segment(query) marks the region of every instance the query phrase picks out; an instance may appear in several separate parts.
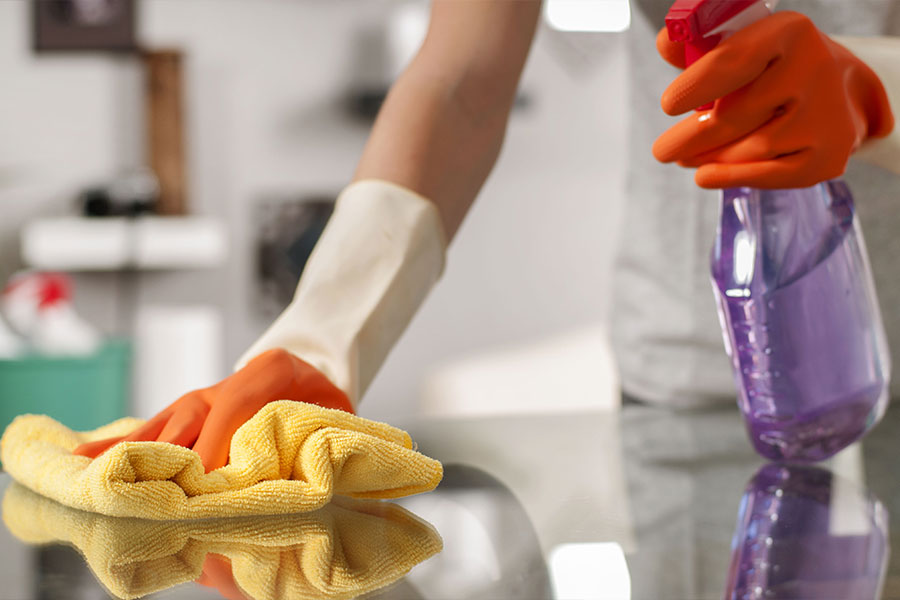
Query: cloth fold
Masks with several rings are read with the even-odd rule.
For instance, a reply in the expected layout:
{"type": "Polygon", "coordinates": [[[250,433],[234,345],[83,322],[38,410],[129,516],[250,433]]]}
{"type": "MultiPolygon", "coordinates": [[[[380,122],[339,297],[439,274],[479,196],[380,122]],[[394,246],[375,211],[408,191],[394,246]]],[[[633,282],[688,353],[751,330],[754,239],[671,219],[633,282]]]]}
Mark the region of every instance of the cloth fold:
{"type": "Polygon", "coordinates": [[[120,598],[136,598],[200,578],[205,558],[212,553],[230,560],[234,581],[246,596],[256,600],[329,598],[353,598],[395,582],[416,565],[442,550],[441,538],[430,525],[397,505],[385,502],[341,499],[317,511],[300,514],[166,522],[105,516],[72,509],[36,494],[14,482],[3,498],[3,521],[14,536],[28,544],[68,543],[81,553],[95,576],[111,593],[120,598]]]}
{"type": "Polygon", "coordinates": [[[90,432],[76,433],[47,416],[22,415],[10,424],[0,441],[0,458],[6,471],[19,483],[66,506],[108,515],[162,520],[293,513],[319,509],[337,495],[361,498],[394,498],[432,490],[443,477],[440,463],[413,450],[411,437],[402,430],[340,411],[292,401],[279,401],[268,404],[242,426],[232,438],[229,465],[205,474],[199,455],[189,449],[164,442],[122,442],[95,459],[71,454],[79,444],[127,433],[143,423],[137,419],[125,418],[90,432]]]}

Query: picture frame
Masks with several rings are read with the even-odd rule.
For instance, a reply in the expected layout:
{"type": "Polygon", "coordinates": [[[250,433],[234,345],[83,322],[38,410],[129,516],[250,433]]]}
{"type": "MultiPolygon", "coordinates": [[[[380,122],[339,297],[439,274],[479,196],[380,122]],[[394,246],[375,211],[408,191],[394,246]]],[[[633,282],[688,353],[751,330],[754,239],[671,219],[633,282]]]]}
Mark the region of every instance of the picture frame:
{"type": "Polygon", "coordinates": [[[115,52],[135,52],[138,48],[135,37],[136,23],[136,13],[135,0],[36,0],[32,2],[33,8],[33,47],[36,52],[67,52],[90,51],[115,52]]]}

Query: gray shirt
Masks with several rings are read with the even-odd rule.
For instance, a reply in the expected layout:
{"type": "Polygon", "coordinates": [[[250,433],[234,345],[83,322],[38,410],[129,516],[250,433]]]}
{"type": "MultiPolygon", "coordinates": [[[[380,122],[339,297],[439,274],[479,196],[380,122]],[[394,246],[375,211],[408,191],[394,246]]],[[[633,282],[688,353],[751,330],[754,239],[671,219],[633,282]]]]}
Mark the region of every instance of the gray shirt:
{"type": "MultiPolygon", "coordinates": [[[[718,192],[701,190],[693,183],[693,170],[657,163],[650,152],[654,140],[677,120],[663,114],[658,99],[678,72],[657,55],[654,39],[673,0],[632,0],[632,25],[628,34],[631,116],[628,181],[622,240],[615,266],[612,335],[625,393],[644,401],[684,407],[735,400],[735,385],[725,352],[709,275],[709,258],[718,219],[718,192]]],[[[900,252],[900,179],[886,170],[853,161],[845,177],[853,192],[868,248],[888,336],[893,351],[894,395],[900,390],[900,283],[897,277],[900,252]]],[[[900,35],[900,0],[782,0],[778,10],[794,10],[807,15],[826,33],[837,35],[900,35]]]]}

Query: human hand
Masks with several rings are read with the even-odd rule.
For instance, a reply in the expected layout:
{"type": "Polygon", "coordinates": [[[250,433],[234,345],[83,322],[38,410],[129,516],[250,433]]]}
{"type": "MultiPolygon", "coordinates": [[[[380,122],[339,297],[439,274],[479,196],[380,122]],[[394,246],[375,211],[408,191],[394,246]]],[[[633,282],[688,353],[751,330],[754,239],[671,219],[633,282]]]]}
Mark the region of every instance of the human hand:
{"type": "Polygon", "coordinates": [[[198,584],[215,589],[227,600],[248,600],[249,598],[235,581],[231,562],[228,558],[219,554],[209,553],[204,560],[200,577],[196,580],[198,584]]]}
{"type": "MultiPolygon", "coordinates": [[[[664,92],[661,103],[666,114],[679,115],[715,101],[715,108],[689,115],[658,138],[653,147],[654,156],[660,161],[698,168],[694,179],[700,187],[710,188],[749,186],[760,188],[783,188],[806,187],[842,175],[850,156],[866,139],[887,136],[895,125],[886,93],[876,74],[848,50],[821,32],[807,17],[795,12],[779,12],[735,33],[689,67],[664,92]]],[[[669,41],[665,28],[656,39],[660,55],[675,66],[685,68],[682,44],[669,41]]]]}
{"type": "Polygon", "coordinates": [[[240,370],[211,387],[193,391],[183,396],[129,435],[84,444],[76,448],[72,453],[94,458],[121,441],[163,441],[191,448],[199,454],[207,473],[227,464],[231,439],[236,430],[268,403],[280,400],[293,400],[354,413],[348,397],[315,368],[285,350],[275,349],[260,354],[240,370]]]}

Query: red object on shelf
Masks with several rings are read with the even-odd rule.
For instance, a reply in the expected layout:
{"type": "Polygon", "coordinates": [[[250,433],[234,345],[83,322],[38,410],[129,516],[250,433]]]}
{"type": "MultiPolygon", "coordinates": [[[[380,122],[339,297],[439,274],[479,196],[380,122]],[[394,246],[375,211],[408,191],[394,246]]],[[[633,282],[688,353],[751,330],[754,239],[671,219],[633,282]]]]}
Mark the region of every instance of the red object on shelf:
{"type": "Polygon", "coordinates": [[[35,273],[28,273],[14,277],[7,284],[3,290],[2,294],[8,296],[17,290],[26,289],[25,285],[30,286],[25,294],[31,294],[35,296],[35,300],[39,309],[47,308],[62,303],[69,302],[72,297],[72,287],[70,279],[65,274],[50,272],[39,272],[35,273]]]}

